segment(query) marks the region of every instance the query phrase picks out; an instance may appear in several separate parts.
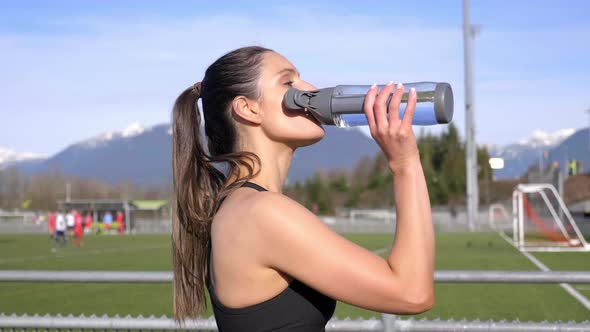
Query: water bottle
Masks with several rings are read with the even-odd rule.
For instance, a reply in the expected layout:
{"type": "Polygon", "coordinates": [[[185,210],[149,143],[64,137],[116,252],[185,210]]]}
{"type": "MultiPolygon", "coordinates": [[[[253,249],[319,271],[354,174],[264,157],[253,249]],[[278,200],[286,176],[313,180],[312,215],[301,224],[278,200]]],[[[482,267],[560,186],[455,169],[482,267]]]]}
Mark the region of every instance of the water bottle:
{"type": "MultiPolygon", "coordinates": [[[[369,85],[338,85],[338,86],[309,91],[304,91],[293,88],[289,89],[284,96],[284,105],[291,110],[301,110],[306,109],[321,123],[327,125],[334,125],[340,127],[347,127],[368,125],[363,106],[366,94],[372,86],[369,85]]],[[[399,115],[400,120],[405,112],[410,88],[415,88],[417,95],[417,102],[412,124],[423,126],[451,123],[453,113],[453,94],[450,84],[443,82],[418,82],[414,83],[403,83],[405,90],[400,104],[399,115]]],[[[391,93],[386,103],[388,107],[393,93],[391,93]]],[[[378,85],[379,92],[385,85],[378,85]]]]}

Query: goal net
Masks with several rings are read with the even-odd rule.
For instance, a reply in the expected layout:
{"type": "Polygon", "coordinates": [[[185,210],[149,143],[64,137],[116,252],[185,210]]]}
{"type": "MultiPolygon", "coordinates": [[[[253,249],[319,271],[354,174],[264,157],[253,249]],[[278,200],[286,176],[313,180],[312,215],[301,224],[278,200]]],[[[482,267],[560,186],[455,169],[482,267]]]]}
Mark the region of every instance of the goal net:
{"type": "Polygon", "coordinates": [[[513,193],[513,220],[512,239],[519,249],[527,251],[590,251],[589,246],[575,221],[572,217],[560,196],[552,184],[518,184],[513,193]]]}

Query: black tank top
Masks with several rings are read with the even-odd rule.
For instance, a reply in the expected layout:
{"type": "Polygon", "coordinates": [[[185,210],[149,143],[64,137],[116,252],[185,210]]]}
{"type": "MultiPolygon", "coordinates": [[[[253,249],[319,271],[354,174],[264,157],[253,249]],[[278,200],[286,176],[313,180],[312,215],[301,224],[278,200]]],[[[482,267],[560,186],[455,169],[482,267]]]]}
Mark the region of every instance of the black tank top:
{"type": "MultiPolygon", "coordinates": [[[[261,332],[265,331],[314,332],[324,332],[326,324],[333,314],[336,304],[335,300],[311,288],[295,279],[280,293],[272,298],[250,306],[238,308],[230,308],[223,305],[216,296],[213,278],[207,278],[207,285],[210,296],[216,322],[220,332],[232,332],[237,331],[244,332],[257,331],[261,332]]],[[[246,182],[241,186],[253,188],[259,191],[266,191],[266,189],[254,183],[246,182]]],[[[211,253],[211,246],[209,246],[209,276],[212,276],[211,253]]]]}

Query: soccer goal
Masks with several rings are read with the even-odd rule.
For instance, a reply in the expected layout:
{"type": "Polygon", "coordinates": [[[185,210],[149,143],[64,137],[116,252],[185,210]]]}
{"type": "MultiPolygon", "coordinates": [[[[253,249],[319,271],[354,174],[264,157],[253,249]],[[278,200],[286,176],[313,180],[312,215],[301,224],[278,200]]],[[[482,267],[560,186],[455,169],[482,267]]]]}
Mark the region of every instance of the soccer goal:
{"type": "Polygon", "coordinates": [[[590,251],[590,247],[554,186],[550,184],[518,184],[513,193],[513,241],[520,250],[527,251],[590,251]]]}

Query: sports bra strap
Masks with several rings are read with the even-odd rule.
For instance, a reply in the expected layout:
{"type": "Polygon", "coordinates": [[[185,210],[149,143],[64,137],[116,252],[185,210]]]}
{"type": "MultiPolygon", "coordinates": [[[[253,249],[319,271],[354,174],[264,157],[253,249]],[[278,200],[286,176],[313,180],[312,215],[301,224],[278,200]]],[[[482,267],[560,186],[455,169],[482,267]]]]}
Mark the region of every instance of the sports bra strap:
{"type": "Polygon", "coordinates": [[[265,188],[257,184],[248,181],[241,185],[243,186],[240,187],[249,187],[255,189],[259,191],[268,191],[265,188]]]}

